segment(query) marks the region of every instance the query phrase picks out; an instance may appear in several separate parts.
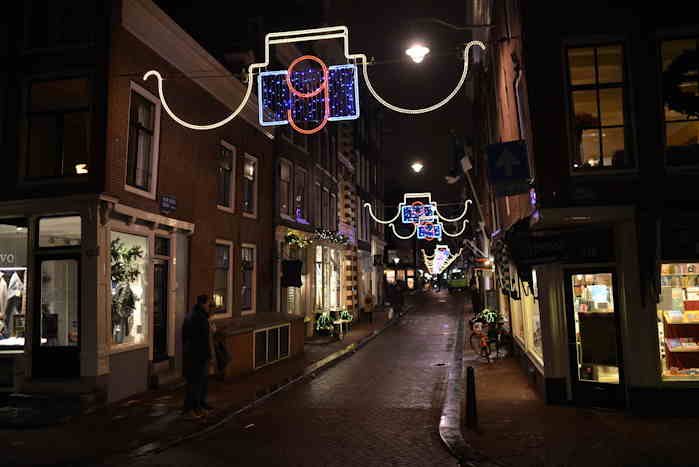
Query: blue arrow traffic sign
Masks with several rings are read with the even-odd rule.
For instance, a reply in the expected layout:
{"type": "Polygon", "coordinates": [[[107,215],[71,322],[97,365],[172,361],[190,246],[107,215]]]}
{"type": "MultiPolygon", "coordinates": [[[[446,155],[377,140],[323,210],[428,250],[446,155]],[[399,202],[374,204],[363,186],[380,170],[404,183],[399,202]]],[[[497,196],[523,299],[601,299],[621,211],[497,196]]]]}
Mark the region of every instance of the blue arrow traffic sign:
{"type": "Polygon", "coordinates": [[[496,194],[500,196],[505,195],[511,195],[528,191],[528,183],[531,176],[530,173],[526,145],[524,139],[510,142],[490,145],[486,147],[488,158],[488,175],[490,183],[495,187],[496,194]]]}

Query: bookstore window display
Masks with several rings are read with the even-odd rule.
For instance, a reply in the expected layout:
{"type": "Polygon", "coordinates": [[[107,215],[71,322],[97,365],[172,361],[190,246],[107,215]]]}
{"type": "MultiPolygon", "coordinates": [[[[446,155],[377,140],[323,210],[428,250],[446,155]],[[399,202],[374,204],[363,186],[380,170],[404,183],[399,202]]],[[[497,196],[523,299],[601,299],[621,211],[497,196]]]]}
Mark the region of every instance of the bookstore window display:
{"type": "Polygon", "coordinates": [[[522,284],[522,289],[526,288],[526,292],[522,294],[522,299],[523,317],[525,321],[524,329],[527,337],[526,341],[527,349],[536,357],[540,364],[543,364],[543,358],[542,335],[540,319],[540,313],[538,297],[538,291],[536,275],[536,271],[532,271],[532,279],[533,281],[531,289],[527,284],[522,284]]]}
{"type": "Polygon", "coordinates": [[[659,349],[661,364],[662,380],[699,380],[699,263],[667,263],[661,265],[661,293],[660,302],[657,307],[657,316],[659,339],[659,349]]]}
{"type": "Polygon", "coordinates": [[[147,303],[146,294],[148,285],[147,274],[147,266],[149,259],[148,237],[113,231],[111,235],[111,275],[112,297],[112,341],[115,345],[138,344],[145,342],[147,326],[147,303]]]}

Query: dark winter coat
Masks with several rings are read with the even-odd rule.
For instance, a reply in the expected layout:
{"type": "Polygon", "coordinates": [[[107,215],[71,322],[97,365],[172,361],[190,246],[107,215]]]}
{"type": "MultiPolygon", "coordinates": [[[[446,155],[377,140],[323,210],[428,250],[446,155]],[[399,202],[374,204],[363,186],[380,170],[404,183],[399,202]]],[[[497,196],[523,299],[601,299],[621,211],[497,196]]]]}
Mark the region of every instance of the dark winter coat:
{"type": "Polygon", "coordinates": [[[202,305],[195,305],[193,308],[185,317],[182,329],[183,353],[183,374],[185,378],[190,379],[199,377],[202,373],[203,369],[211,358],[210,343],[209,345],[210,333],[208,314],[202,305]]]}

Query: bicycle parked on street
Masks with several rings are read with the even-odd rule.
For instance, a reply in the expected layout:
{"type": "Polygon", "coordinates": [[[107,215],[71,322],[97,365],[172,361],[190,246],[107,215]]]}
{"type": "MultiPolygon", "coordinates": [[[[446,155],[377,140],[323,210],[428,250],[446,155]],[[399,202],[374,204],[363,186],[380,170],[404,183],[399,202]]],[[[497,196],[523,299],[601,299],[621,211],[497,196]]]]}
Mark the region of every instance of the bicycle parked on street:
{"type": "Polygon", "coordinates": [[[489,363],[493,354],[495,359],[500,359],[501,353],[506,356],[508,350],[511,349],[511,341],[510,336],[504,327],[504,321],[498,311],[485,309],[469,321],[472,332],[469,338],[470,345],[473,351],[480,357],[486,359],[489,363]]]}

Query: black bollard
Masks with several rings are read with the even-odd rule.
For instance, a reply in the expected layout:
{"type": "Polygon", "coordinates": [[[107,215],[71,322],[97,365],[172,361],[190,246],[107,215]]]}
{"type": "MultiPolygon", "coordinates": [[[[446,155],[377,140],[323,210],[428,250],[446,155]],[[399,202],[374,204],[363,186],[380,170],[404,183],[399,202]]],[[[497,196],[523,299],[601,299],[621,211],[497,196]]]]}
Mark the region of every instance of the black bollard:
{"type": "Polygon", "coordinates": [[[467,402],[466,411],[466,425],[468,428],[475,429],[477,425],[476,390],[475,385],[475,374],[473,366],[467,366],[466,387],[466,398],[467,402]]]}

